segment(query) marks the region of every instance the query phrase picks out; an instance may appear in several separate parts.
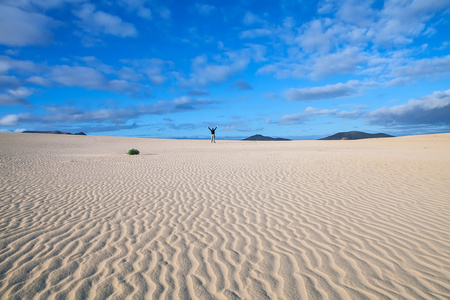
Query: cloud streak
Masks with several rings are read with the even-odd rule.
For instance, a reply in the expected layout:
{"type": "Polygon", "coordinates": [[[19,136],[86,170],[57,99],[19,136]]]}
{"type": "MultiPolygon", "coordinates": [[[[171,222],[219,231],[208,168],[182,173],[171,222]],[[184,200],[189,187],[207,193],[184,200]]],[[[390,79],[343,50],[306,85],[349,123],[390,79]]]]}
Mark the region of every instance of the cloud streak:
{"type": "Polygon", "coordinates": [[[16,89],[9,89],[4,92],[6,93],[0,94],[0,105],[7,106],[9,106],[24,105],[28,103],[27,98],[28,97],[34,93],[29,89],[24,87],[20,87],[16,89]]]}
{"type": "Polygon", "coordinates": [[[448,74],[448,57],[419,60],[414,56],[421,53],[412,46],[410,51],[400,51],[395,48],[412,44],[417,37],[433,34],[435,25],[445,22],[448,12],[448,1],[433,0],[429,1],[385,1],[383,7],[374,6],[372,1],[361,1],[345,0],[336,2],[326,1],[321,4],[318,17],[299,26],[278,26],[270,25],[265,22],[260,22],[261,26],[241,31],[240,36],[244,38],[256,38],[269,36],[273,39],[278,40],[278,45],[283,45],[288,48],[286,54],[275,57],[267,64],[259,68],[258,74],[275,74],[279,79],[290,78],[311,78],[315,80],[344,74],[355,73],[385,77],[411,77],[438,76],[443,73],[448,74]],[[434,18],[436,22],[428,22],[434,18]]]}
{"type": "Polygon", "coordinates": [[[392,77],[405,77],[409,78],[432,77],[441,76],[446,74],[450,74],[450,55],[442,57],[427,58],[408,62],[408,63],[404,65],[397,68],[393,69],[390,75],[392,77]]]}
{"type": "Polygon", "coordinates": [[[12,6],[5,4],[0,4],[0,44],[17,47],[36,45],[40,46],[49,44],[53,40],[53,35],[51,29],[59,23],[47,16],[40,13],[30,11],[26,11],[18,7],[12,6]]]}
{"type": "Polygon", "coordinates": [[[162,115],[203,109],[215,102],[210,99],[202,98],[196,98],[184,96],[170,101],[159,101],[156,103],[125,108],[118,108],[91,110],[86,110],[75,107],[66,107],[54,105],[42,107],[48,112],[42,115],[20,114],[9,114],[0,118],[0,125],[7,126],[15,126],[19,124],[24,124],[37,122],[47,124],[66,124],[105,123],[123,124],[132,119],[147,115],[162,115]]]}
{"type": "Polygon", "coordinates": [[[281,117],[276,123],[284,125],[302,124],[308,121],[312,121],[315,117],[322,116],[344,119],[358,119],[365,120],[368,124],[393,128],[408,125],[416,127],[438,126],[439,125],[446,126],[450,125],[450,90],[444,91],[437,91],[432,94],[422,98],[409,100],[407,103],[390,107],[385,107],[371,111],[358,110],[350,111],[341,111],[337,109],[320,109],[312,107],[308,107],[302,112],[295,114],[288,114],[281,117]]]}
{"type": "Polygon", "coordinates": [[[100,34],[100,33],[112,35],[120,37],[133,37],[137,35],[137,31],[133,24],[125,22],[119,17],[102,11],[97,10],[92,4],[85,4],[79,9],[73,11],[74,15],[80,19],[80,26],[87,32],[95,34],[100,34]]]}
{"type": "Polygon", "coordinates": [[[443,124],[450,125],[450,90],[438,91],[420,99],[409,100],[408,103],[387,108],[386,107],[378,109],[367,114],[366,117],[369,123],[372,124],[387,126],[408,125],[408,124],[421,125],[443,124]]]}
{"type": "Polygon", "coordinates": [[[351,80],[346,83],[339,83],[332,85],[328,85],[320,87],[304,88],[299,88],[297,89],[293,88],[289,89],[285,92],[287,100],[292,101],[313,101],[318,100],[331,99],[356,96],[360,94],[362,90],[368,87],[375,85],[375,83],[371,82],[367,82],[363,83],[355,80],[351,80]]]}
{"type": "Polygon", "coordinates": [[[122,60],[123,64],[121,68],[117,68],[103,64],[94,57],[82,58],[81,60],[85,65],[46,65],[24,60],[16,60],[6,56],[0,56],[0,74],[7,74],[0,77],[0,84],[9,90],[16,89],[18,85],[22,84],[24,90],[29,86],[50,87],[54,86],[71,87],[80,87],[89,90],[103,90],[113,92],[125,93],[134,97],[148,96],[150,89],[149,84],[160,85],[164,83],[167,79],[164,73],[166,68],[171,63],[160,60],[142,60],[138,61],[122,60]]]}
{"type": "Polygon", "coordinates": [[[303,112],[296,114],[289,114],[285,115],[276,122],[283,125],[287,125],[302,124],[310,120],[314,117],[323,115],[334,116],[339,113],[337,109],[329,110],[331,109],[319,109],[312,107],[307,107],[303,112]]]}
{"type": "Polygon", "coordinates": [[[188,87],[197,86],[203,87],[212,84],[219,84],[225,82],[240,72],[244,71],[252,61],[258,61],[262,59],[263,48],[253,45],[249,45],[249,47],[239,50],[225,52],[224,55],[214,57],[215,61],[211,62],[206,55],[201,55],[194,58],[191,65],[191,72],[188,78],[187,78],[181,74],[178,75],[178,79],[181,84],[188,87]]]}

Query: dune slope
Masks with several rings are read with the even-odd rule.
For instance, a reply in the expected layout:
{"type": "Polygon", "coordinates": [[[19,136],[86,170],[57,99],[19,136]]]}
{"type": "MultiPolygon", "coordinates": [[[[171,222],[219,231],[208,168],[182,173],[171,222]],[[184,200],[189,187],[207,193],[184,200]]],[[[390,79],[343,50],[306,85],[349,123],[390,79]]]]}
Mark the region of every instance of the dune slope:
{"type": "Polygon", "coordinates": [[[131,138],[0,133],[0,299],[83,299],[127,299],[448,299],[450,293],[450,134],[352,141],[319,141],[265,142],[217,141],[161,140],[131,138]],[[125,154],[131,148],[137,148],[141,154],[133,157],[125,154]]]}

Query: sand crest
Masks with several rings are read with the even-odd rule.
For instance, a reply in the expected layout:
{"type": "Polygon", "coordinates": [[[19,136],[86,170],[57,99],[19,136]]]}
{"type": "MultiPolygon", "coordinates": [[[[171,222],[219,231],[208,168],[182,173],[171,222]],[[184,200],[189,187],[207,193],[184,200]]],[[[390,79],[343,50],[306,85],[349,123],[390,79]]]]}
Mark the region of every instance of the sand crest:
{"type": "Polygon", "coordinates": [[[350,141],[312,141],[266,142],[221,141],[216,144],[198,140],[167,140],[109,137],[0,133],[0,299],[263,299],[449,299],[450,290],[450,134],[350,141]],[[125,155],[130,148],[137,148],[141,154],[137,156],[125,155]]]}

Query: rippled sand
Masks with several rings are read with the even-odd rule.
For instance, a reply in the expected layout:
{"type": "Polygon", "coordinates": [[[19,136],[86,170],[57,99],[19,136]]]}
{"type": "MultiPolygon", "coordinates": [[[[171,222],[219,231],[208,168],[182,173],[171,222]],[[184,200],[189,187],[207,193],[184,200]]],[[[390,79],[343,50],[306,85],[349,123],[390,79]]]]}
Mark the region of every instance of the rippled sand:
{"type": "Polygon", "coordinates": [[[449,299],[450,292],[450,134],[352,141],[316,141],[260,142],[227,141],[167,140],[109,137],[0,133],[0,299],[97,299],[320,299],[449,299]],[[130,148],[136,148],[142,153],[136,157],[125,154],[130,148]]]}

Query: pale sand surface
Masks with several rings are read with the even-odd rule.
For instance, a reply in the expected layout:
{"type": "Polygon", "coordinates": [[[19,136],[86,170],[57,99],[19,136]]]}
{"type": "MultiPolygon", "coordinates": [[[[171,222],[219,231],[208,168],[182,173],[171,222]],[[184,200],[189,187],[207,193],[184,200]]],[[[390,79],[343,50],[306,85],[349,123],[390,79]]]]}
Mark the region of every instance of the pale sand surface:
{"type": "Polygon", "coordinates": [[[450,299],[450,134],[352,141],[312,141],[266,142],[219,141],[215,144],[198,140],[167,140],[109,137],[0,133],[0,299],[7,299],[201,299],[450,299]],[[130,156],[125,154],[131,147],[140,150],[140,156],[130,156]]]}

